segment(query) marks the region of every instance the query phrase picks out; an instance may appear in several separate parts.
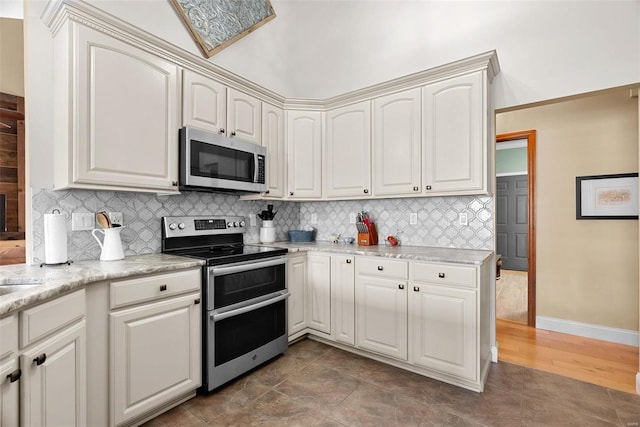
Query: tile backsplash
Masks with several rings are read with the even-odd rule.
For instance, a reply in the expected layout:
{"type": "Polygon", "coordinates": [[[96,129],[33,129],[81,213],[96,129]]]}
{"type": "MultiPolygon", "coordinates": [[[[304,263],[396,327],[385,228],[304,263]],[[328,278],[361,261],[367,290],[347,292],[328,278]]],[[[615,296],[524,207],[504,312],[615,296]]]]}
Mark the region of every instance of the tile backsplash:
{"type": "MultiPolygon", "coordinates": [[[[267,204],[273,204],[277,213],[274,223],[277,230],[277,240],[287,240],[287,231],[310,225],[317,229],[317,240],[328,240],[329,235],[356,236],[355,226],[349,223],[349,214],[364,210],[368,212],[377,225],[381,245],[388,234],[397,235],[403,245],[451,247],[473,249],[493,249],[494,224],[494,199],[489,196],[442,197],[344,201],[299,202],[245,201],[234,195],[193,192],[170,196],[160,196],[156,194],[106,191],[33,189],[32,204],[33,250],[34,263],[42,263],[44,256],[43,215],[56,208],[67,215],[68,245],[68,255],[70,260],[98,259],[101,250],[89,231],[71,231],[71,212],[117,211],[123,213],[125,227],[121,234],[125,255],[134,255],[160,252],[161,239],[160,222],[162,216],[199,215],[237,215],[246,217],[266,209],[267,204]],[[458,215],[461,211],[468,214],[468,226],[458,225],[458,215]],[[409,225],[409,214],[417,213],[418,225],[409,225]],[[311,224],[311,214],[317,215],[317,224],[311,224]]],[[[256,227],[248,227],[244,242],[253,243],[259,242],[259,229],[261,222],[258,218],[256,227]]]]}

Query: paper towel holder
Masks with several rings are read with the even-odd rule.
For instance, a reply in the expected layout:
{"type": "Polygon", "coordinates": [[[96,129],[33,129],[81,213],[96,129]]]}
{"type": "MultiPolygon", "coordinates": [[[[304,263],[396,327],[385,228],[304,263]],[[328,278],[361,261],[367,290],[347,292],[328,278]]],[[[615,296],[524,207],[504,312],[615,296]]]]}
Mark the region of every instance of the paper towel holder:
{"type": "MultiPolygon", "coordinates": [[[[44,262],[40,264],[41,269],[44,266],[55,266],[68,265],[70,266],[73,262],[72,260],[68,260],[63,262],[57,263],[48,263],[44,262]]],[[[51,211],[51,213],[56,214],[61,214],[61,212],[59,209],[55,208],[51,211]]]]}

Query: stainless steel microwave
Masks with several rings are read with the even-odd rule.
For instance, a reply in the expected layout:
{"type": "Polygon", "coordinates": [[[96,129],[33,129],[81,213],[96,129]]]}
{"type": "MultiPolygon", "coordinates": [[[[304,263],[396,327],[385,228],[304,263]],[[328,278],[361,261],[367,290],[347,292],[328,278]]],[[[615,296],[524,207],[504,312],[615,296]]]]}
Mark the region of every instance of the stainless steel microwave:
{"type": "Polygon", "coordinates": [[[183,127],[179,133],[180,142],[179,165],[180,181],[179,189],[184,190],[234,192],[262,192],[267,191],[266,176],[266,148],[255,144],[227,137],[221,134],[205,131],[191,127],[183,127]]]}

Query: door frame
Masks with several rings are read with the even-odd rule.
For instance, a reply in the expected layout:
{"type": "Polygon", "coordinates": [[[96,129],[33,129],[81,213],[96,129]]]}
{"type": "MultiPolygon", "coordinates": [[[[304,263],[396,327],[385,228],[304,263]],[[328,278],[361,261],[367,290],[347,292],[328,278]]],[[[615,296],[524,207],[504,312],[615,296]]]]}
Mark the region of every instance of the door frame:
{"type": "Polygon", "coordinates": [[[528,280],[527,325],[531,327],[536,327],[536,225],[535,220],[536,216],[535,201],[535,170],[536,148],[536,130],[520,131],[500,134],[496,135],[496,143],[504,142],[527,138],[528,206],[528,280]]]}

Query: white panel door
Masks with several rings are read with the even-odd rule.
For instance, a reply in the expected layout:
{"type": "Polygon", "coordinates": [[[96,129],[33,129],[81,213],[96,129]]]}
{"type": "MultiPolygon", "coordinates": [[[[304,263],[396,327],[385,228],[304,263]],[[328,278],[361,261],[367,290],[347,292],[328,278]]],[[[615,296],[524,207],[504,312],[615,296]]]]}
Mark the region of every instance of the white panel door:
{"type": "Polygon", "coordinates": [[[296,334],[306,328],[306,300],[307,278],[306,255],[300,256],[291,256],[288,260],[287,285],[290,295],[287,301],[288,333],[289,336],[296,334]]]}
{"type": "Polygon", "coordinates": [[[321,178],[322,118],[322,112],[288,111],[286,115],[287,127],[288,175],[288,197],[292,199],[301,198],[320,198],[322,194],[321,178]]]}
{"type": "Polygon", "coordinates": [[[262,116],[262,104],[260,100],[231,88],[227,90],[227,136],[234,138],[238,138],[242,140],[260,145],[262,128],[261,124],[262,116]]]}
{"type": "Polygon", "coordinates": [[[74,88],[76,111],[73,118],[77,132],[72,151],[74,162],[72,182],[82,184],[93,184],[176,191],[177,187],[178,139],[180,94],[178,66],[130,45],[82,26],[78,26],[78,48],[74,88]]]}
{"type": "Polygon", "coordinates": [[[478,364],[476,304],[477,294],[475,290],[448,287],[440,285],[421,283],[415,283],[414,288],[410,293],[411,305],[410,316],[413,333],[412,339],[413,357],[413,363],[472,381],[478,380],[478,364]]]}
{"type": "Polygon", "coordinates": [[[373,132],[372,139],[373,179],[373,191],[375,195],[396,195],[421,193],[421,187],[421,97],[420,88],[406,91],[382,97],[373,100],[373,132]]]}
{"type": "Polygon", "coordinates": [[[476,73],[449,79],[423,87],[423,133],[424,143],[423,166],[423,189],[426,194],[440,192],[475,191],[479,192],[483,189],[487,172],[485,156],[486,148],[485,109],[483,105],[483,72],[476,73]]]}
{"type": "Polygon", "coordinates": [[[0,426],[19,426],[19,396],[20,378],[18,366],[18,358],[15,357],[0,365],[0,426]]]}
{"type": "Polygon", "coordinates": [[[196,389],[201,383],[201,307],[199,293],[187,295],[110,313],[111,353],[111,389],[112,419],[115,424],[120,424],[159,407],[183,394],[196,389]]]}
{"type": "Polygon", "coordinates": [[[331,254],[331,290],[332,296],[331,309],[333,317],[335,336],[336,341],[342,342],[354,346],[355,343],[355,257],[346,255],[331,254]]]}
{"type": "Polygon", "coordinates": [[[20,394],[21,422],[22,426],[82,427],[86,426],[86,324],[83,320],[29,349],[20,356],[20,365],[23,371],[20,394]]]}
{"type": "Polygon", "coordinates": [[[401,360],[407,360],[407,282],[403,280],[386,279],[368,276],[359,275],[356,280],[356,341],[358,347],[369,350],[401,360]]]}
{"type": "Polygon", "coordinates": [[[313,254],[309,253],[307,256],[307,287],[308,291],[307,298],[307,323],[308,327],[327,334],[331,334],[331,266],[330,255],[313,254]]]}
{"type": "Polygon", "coordinates": [[[183,72],[183,109],[182,114],[183,126],[192,126],[213,132],[225,134],[226,124],[226,87],[222,84],[216,81],[189,70],[185,69],[183,72]]]}
{"type": "Polygon", "coordinates": [[[328,111],[326,117],[326,128],[324,168],[324,174],[326,185],[326,197],[335,197],[356,196],[369,197],[371,193],[371,170],[370,157],[371,135],[371,112],[370,101],[365,101],[360,103],[328,111]]]}
{"type": "Polygon", "coordinates": [[[286,168],[284,143],[285,139],[284,134],[284,110],[263,102],[262,109],[262,145],[267,148],[266,171],[267,184],[268,189],[264,197],[269,197],[280,198],[284,196],[285,186],[285,172],[286,168]]]}

